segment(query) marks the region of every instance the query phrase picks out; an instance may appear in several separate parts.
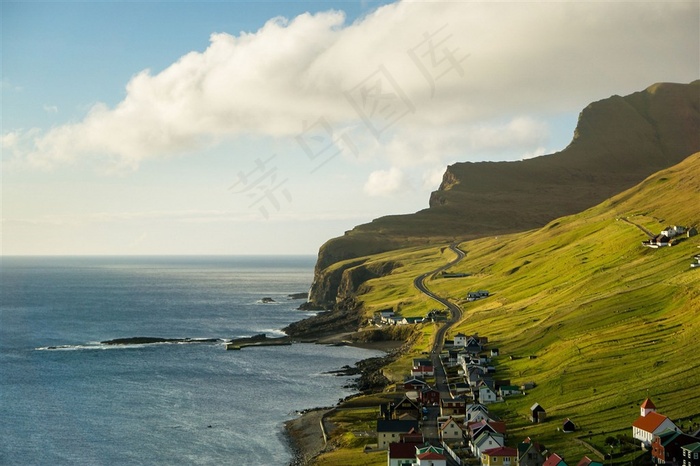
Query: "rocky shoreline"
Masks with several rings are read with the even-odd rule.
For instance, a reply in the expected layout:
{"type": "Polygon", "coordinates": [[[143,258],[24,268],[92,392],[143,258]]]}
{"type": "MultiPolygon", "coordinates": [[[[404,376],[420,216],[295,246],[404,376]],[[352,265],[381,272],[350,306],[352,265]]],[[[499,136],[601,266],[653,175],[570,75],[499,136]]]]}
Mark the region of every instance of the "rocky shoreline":
{"type": "Polygon", "coordinates": [[[306,466],[316,457],[327,449],[321,426],[324,416],[331,412],[345,400],[364,394],[376,393],[382,391],[389,382],[382,373],[382,369],[401,354],[404,342],[398,341],[386,341],[364,342],[348,340],[351,335],[344,333],[319,339],[318,344],[331,344],[335,341],[341,341],[348,345],[382,351],[386,351],[386,355],[366,359],[357,362],[354,367],[346,366],[329,373],[341,376],[360,376],[344,387],[356,390],[357,393],[339,401],[335,407],[318,407],[300,412],[297,418],[285,422],[284,427],[285,436],[293,454],[293,458],[289,466],[306,466]]]}

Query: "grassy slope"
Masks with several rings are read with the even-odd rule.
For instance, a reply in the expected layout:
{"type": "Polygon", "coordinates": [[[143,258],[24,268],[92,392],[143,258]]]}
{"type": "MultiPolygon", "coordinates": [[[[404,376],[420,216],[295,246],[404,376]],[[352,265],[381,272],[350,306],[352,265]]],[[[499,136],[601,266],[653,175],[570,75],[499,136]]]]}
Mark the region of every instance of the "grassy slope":
{"type": "MultiPolygon", "coordinates": [[[[689,268],[690,256],[699,253],[700,235],[686,240],[674,247],[652,250],[639,245],[646,236],[636,227],[620,219],[626,218],[658,233],[666,224],[700,225],[700,153],[678,165],[648,178],[645,182],[585,212],[553,221],[544,228],[526,233],[472,241],[461,244],[468,257],[452,271],[473,273],[467,278],[430,280],[429,287],[439,293],[460,301],[469,290],[488,289],[494,296],[474,303],[463,303],[464,319],[453,332],[479,332],[501,349],[502,356],[497,360],[499,376],[517,383],[534,380],[538,386],[527,394],[495,408],[508,416],[512,444],[528,434],[575,461],[588,452],[556,429],[563,418],[570,417],[582,428],[578,435],[593,431],[592,443],[602,449],[602,440],[608,433],[630,433],[630,424],[637,418],[639,402],[649,393],[660,411],[687,426],[690,421],[700,422],[700,270],[689,268]],[[536,400],[546,408],[551,421],[535,427],[525,420],[531,406],[536,400]],[[522,356],[536,355],[536,360],[522,356]]],[[[397,260],[405,265],[388,276],[367,282],[360,294],[369,311],[389,307],[398,308],[408,315],[420,314],[436,305],[414,292],[412,278],[451,259],[451,253],[434,248],[403,250],[375,256],[371,260],[397,260]]],[[[396,376],[408,372],[408,357],[387,371],[396,376]]],[[[429,324],[423,328],[425,336],[414,354],[427,347],[433,329],[429,324]]]]}

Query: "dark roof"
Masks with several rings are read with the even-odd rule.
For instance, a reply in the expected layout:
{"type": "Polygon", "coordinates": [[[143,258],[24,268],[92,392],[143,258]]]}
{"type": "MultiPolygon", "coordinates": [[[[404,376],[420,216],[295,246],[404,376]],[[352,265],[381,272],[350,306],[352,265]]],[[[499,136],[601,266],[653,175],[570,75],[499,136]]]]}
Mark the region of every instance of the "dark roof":
{"type": "Polygon", "coordinates": [[[414,420],[386,420],[378,419],[377,422],[377,432],[395,432],[404,433],[408,432],[412,429],[418,429],[419,425],[418,421],[414,420]]]}
{"type": "Polygon", "coordinates": [[[536,411],[545,411],[544,409],[539,403],[536,403],[530,408],[532,412],[536,411]]]}
{"type": "Polygon", "coordinates": [[[389,458],[400,458],[402,459],[415,458],[416,452],[416,446],[422,445],[422,443],[391,443],[389,446],[389,458]]]}

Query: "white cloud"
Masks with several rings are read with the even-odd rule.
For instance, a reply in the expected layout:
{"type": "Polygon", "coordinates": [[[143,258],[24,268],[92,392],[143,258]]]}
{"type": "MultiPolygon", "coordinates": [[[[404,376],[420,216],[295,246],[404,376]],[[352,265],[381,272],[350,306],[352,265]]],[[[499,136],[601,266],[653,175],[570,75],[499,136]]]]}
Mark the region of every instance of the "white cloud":
{"type": "Polygon", "coordinates": [[[145,159],[189,152],[243,134],[293,137],[302,131],[302,123],[324,117],[337,129],[356,127],[370,134],[373,127],[394,164],[430,163],[446,157],[442,151],[488,155],[518,146],[520,154],[538,149],[546,137],[547,129],[527,114],[578,110],[588,102],[614,93],[625,94],[662,80],[689,81],[698,77],[698,3],[586,3],[402,2],[385,6],[352,24],[346,24],[343,13],[333,11],[288,19],[274,18],[254,33],[212,34],[210,46],[203,52],[191,52],[158,74],[145,70],[135,75],[126,86],[126,98],[112,108],[97,103],[81,121],[65,124],[31,137],[30,147],[13,146],[17,155],[36,165],[47,166],[90,158],[106,158],[120,168],[135,169],[145,159]],[[372,100],[372,83],[381,85],[381,94],[394,100],[372,100]],[[444,54],[445,46],[461,65],[451,69],[444,54]],[[437,62],[431,61],[431,51],[436,53],[437,62]],[[508,121],[499,125],[482,122],[508,121]]]}
{"type": "Polygon", "coordinates": [[[380,170],[372,172],[369,176],[364,186],[364,190],[366,194],[373,197],[378,196],[387,196],[398,193],[410,187],[409,183],[406,176],[400,169],[393,167],[388,170],[380,170]]]}
{"type": "Polygon", "coordinates": [[[46,113],[54,113],[52,114],[58,113],[58,107],[54,105],[44,105],[44,107],[43,108],[46,113]]]}

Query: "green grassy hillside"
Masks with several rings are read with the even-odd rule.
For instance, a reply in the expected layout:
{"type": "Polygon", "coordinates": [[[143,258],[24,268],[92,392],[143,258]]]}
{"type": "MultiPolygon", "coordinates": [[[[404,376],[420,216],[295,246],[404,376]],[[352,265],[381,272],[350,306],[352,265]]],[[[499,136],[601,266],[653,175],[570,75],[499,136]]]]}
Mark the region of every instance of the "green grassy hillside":
{"type": "MultiPolygon", "coordinates": [[[[460,244],[468,256],[451,271],[471,273],[467,278],[433,278],[427,282],[432,290],[462,304],[464,319],[451,331],[484,334],[502,353],[496,360],[498,376],[518,384],[532,380],[538,385],[525,395],[494,407],[508,419],[511,444],[528,435],[576,461],[588,451],[571,439],[579,436],[602,450],[605,436],[631,433],[630,425],[638,416],[640,402],[649,394],[660,411],[687,428],[700,420],[700,269],[690,269],[691,257],[700,253],[700,236],[688,238],[671,247],[651,250],[640,245],[647,237],[637,225],[657,233],[667,225],[700,225],[700,152],[676,166],[653,175],[640,184],[583,213],[554,220],[543,228],[524,233],[480,239],[460,244]],[[546,407],[550,421],[534,427],[525,419],[534,401],[546,407]],[[464,300],[467,291],[487,288],[493,296],[470,304],[464,300]],[[575,434],[563,434],[556,430],[567,416],[576,422],[581,430],[575,434]]],[[[388,276],[367,281],[358,292],[367,312],[389,307],[409,315],[421,314],[435,305],[415,291],[412,278],[451,259],[450,252],[438,247],[397,251],[367,258],[369,262],[390,260],[401,264],[388,276]]],[[[414,354],[426,349],[434,329],[432,325],[423,325],[414,354]]],[[[408,357],[387,369],[390,376],[408,372],[408,357]]]]}
{"type": "Polygon", "coordinates": [[[589,208],[637,184],[653,173],[672,166],[700,149],[700,106],[698,100],[700,80],[689,84],[660,83],[625,97],[614,96],[590,104],[581,112],[571,144],[558,153],[515,162],[458,163],[448,167],[439,189],[431,194],[430,207],[414,214],[387,216],[354,228],[341,237],[330,240],[320,248],[310,300],[317,304],[330,305],[336,301],[338,282],[325,270],[338,261],[407,247],[478,238],[491,234],[508,234],[541,227],[556,218],[589,208]]]}

